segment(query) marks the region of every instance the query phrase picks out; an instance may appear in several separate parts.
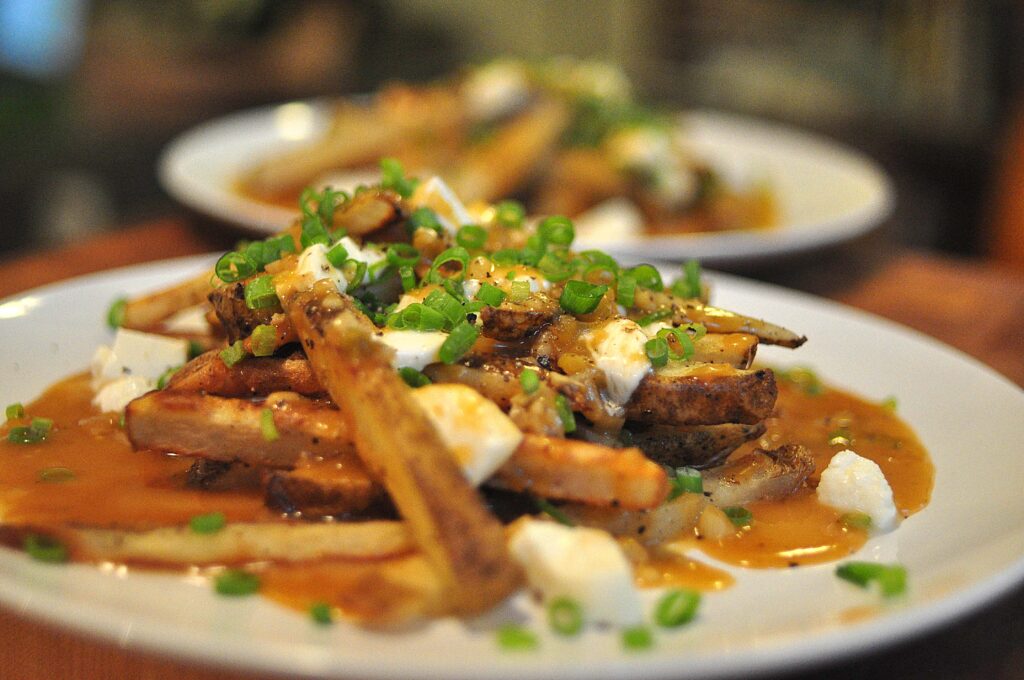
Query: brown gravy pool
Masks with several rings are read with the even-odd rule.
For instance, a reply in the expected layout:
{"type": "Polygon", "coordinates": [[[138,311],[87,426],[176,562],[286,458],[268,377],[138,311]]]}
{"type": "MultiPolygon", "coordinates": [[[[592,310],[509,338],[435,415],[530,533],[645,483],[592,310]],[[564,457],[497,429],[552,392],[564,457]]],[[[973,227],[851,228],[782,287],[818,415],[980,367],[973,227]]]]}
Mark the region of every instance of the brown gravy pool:
{"type": "MultiPolygon", "coordinates": [[[[190,459],[133,450],[114,416],[98,414],[89,402],[92,396],[87,375],[78,375],[57,383],[26,408],[28,416],[52,418],[56,426],[45,442],[35,445],[10,444],[5,437],[12,423],[0,429],[0,515],[6,525],[44,529],[69,524],[137,529],[184,524],[194,515],[222,511],[229,521],[275,521],[283,518],[265,507],[260,493],[191,490],[184,485],[190,459]],[[74,479],[58,482],[41,481],[40,472],[56,466],[72,470],[74,479]]],[[[804,444],[816,458],[816,470],[806,489],[784,501],[749,505],[755,521],[726,540],[710,541],[681,536],[682,542],[724,563],[759,568],[783,568],[837,560],[857,550],[867,539],[866,531],[844,527],[836,510],[818,504],[813,490],[819,474],[834,453],[847,447],[879,464],[893,489],[897,508],[906,517],[928,504],[935,472],[928,455],[912,431],[891,410],[831,388],[812,396],[791,383],[780,381],[776,416],[768,420],[766,435],[733,454],[739,455],[756,445],[771,447],[788,442],[804,444]]],[[[415,605],[430,588],[415,555],[388,562],[345,562],[266,566],[262,568],[263,594],[298,609],[324,600],[358,619],[415,605]],[[373,587],[382,569],[388,573],[388,583],[404,583],[410,596],[373,587]]],[[[706,590],[724,589],[733,583],[730,574],[691,556],[658,555],[637,565],[637,582],[642,586],[680,585],[706,590]]]]}

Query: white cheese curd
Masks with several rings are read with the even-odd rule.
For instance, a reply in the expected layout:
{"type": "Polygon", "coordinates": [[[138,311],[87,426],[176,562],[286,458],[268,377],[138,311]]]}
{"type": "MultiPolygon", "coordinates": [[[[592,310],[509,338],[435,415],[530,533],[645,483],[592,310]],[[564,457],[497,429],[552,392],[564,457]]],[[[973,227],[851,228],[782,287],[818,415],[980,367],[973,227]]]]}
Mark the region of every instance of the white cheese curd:
{"type": "Polygon", "coordinates": [[[462,284],[463,295],[469,300],[474,300],[482,285],[482,281],[475,279],[466,279],[462,284]]]}
{"type": "Polygon", "coordinates": [[[619,243],[641,233],[645,219],[638,207],[628,199],[619,197],[606,200],[591,208],[573,219],[578,237],[592,244],[605,243],[619,243]]]}
{"type": "Polygon", "coordinates": [[[509,544],[511,554],[524,569],[529,586],[540,593],[545,601],[567,596],[580,604],[585,622],[630,626],[643,622],[642,599],[634,583],[632,568],[617,542],[607,532],[587,527],[570,527],[542,520],[525,520],[512,535],[509,544]]]}
{"type": "Polygon", "coordinates": [[[462,202],[441,178],[434,176],[419,185],[409,201],[414,208],[425,207],[429,208],[435,212],[439,221],[448,233],[454,235],[458,228],[464,225],[474,223],[473,219],[462,202]]]}
{"type": "Polygon", "coordinates": [[[119,328],[112,347],[100,346],[95,352],[91,363],[92,389],[97,393],[93,403],[104,411],[121,411],[128,402],[146,392],[156,388],[156,380],[169,369],[180,366],[187,362],[188,344],[186,340],[119,328]]]}
{"type": "Polygon", "coordinates": [[[606,379],[606,390],[608,398],[618,406],[624,406],[645,376],[651,371],[651,365],[644,348],[648,338],[644,331],[633,321],[626,319],[613,319],[603,326],[584,335],[584,342],[590,351],[596,367],[603,371],[606,379]]]}
{"type": "Polygon", "coordinates": [[[884,532],[895,528],[897,521],[897,510],[894,503],[892,490],[879,466],[874,462],[850,450],[844,450],[835,454],[822,474],[816,491],[819,502],[842,511],[863,513],[871,517],[873,529],[884,532]]]}
{"type": "MultiPolygon", "coordinates": [[[[341,270],[333,266],[328,260],[326,254],[329,249],[326,245],[317,243],[307,247],[299,256],[295,272],[303,279],[305,286],[310,287],[319,280],[331,280],[340,292],[346,292],[350,284],[341,270]]],[[[370,280],[369,267],[385,259],[385,255],[374,248],[362,248],[349,237],[344,237],[338,241],[346,250],[348,259],[366,263],[368,268],[362,283],[370,280]]]]}
{"type": "Polygon", "coordinates": [[[432,384],[413,390],[413,396],[429,417],[446,445],[453,451],[469,481],[474,485],[478,485],[488,478],[505,463],[522,441],[523,434],[507,416],[493,403],[468,386],[456,384],[432,384]]]}
{"type": "Polygon", "coordinates": [[[495,61],[473,70],[463,82],[461,92],[471,117],[476,120],[490,120],[515,109],[525,102],[529,96],[529,83],[521,65],[507,61],[495,61]]]}
{"type": "Polygon", "coordinates": [[[430,364],[440,361],[439,350],[449,335],[439,331],[398,330],[385,328],[382,332],[374,336],[379,341],[395,350],[393,365],[396,368],[410,367],[419,370],[430,364]]]}
{"type": "Polygon", "coordinates": [[[535,270],[524,267],[513,269],[515,276],[513,279],[501,278],[494,284],[503,288],[506,292],[510,292],[510,285],[512,281],[524,281],[528,282],[531,293],[535,293],[540,291],[547,292],[553,287],[553,283],[548,280],[541,274],[535,270]]]}

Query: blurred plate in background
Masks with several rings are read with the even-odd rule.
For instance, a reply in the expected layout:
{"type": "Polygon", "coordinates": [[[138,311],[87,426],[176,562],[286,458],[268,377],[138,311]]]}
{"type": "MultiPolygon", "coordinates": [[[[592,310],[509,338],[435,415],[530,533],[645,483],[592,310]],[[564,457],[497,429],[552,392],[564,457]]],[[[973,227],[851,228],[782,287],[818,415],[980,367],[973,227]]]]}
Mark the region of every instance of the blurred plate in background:
{"type": "MultiPolygon", "coordinates": [[[[684,260],[692,257],[714,265],[740,263],[782,256],[841,243],[868,232],[886,218],[893,206],[893,193],[887,176],[869,159],[834,142],[784,126],[718,112],[694,111],[679,116],[692,152],[735,186],[763,181],[775,195],[779,214],[778,225],[770,229],[656,236],[642,235],[621,210],[605,210],[598,226],[585,218],[577,231],[579,248],[601,248],[626,259],[684,260]]],[[[273,234],[288,225],[298,212],[245,197],[236,188],[237,177],[262,159],[302,145],[323,134],[330,120],[330,107],[327,100],[291,103],[239,112],[201,125],[177,137],[162,154],[159,166],[160,181],[171,196],[196,211],[257,234],[273,234]]]]}

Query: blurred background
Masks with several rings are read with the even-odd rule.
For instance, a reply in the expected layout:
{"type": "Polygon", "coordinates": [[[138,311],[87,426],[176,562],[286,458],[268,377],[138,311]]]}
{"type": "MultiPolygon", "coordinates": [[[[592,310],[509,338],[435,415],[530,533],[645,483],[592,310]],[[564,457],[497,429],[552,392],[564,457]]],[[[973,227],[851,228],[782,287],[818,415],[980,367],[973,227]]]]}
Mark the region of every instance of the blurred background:
{"type": "Polygon", "coordinates": [[[563,54],[614,61],[632,78],[642,101],[670,106],[715,108],[793,124],[836,138],[876,159],[893,178],[899,199],[888,229],[898,242],[960,254],[987,254],[999,232],[1019,233],[1024,219],[1024,40],[1024,6],[1013,2],[954,0],[557,0],[481,1],[377,0],[369,3],[314,0],[0,0],[0,258],[171,211],[174,205],[158,186],[155,167],[159,152],[173,136],[202,121],[241,108],[300,97],[370,91],[390,79],[419,81],[442,75],[466,61],[479,62],[501,55],[535,57],[563,54]]]}

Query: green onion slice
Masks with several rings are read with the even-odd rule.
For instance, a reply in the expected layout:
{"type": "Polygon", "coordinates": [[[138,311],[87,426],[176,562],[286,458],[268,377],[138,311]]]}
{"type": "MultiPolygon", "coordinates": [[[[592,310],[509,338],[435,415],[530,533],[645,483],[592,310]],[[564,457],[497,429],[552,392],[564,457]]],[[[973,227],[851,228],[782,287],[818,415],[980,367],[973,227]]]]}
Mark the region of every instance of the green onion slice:
{"type": "Polygon", "coordinates": [[[670,479],[671,489],[669,500],[672,500],[685,493],[695,493],[699,494],[703,493],[703,483],[700,471],[689,467],[681,467],[675,469],[670,479]]]}
{"type": "Polygon", "coordinates": [[[645,353],[653,367],[658,368],[667,365],[669,357],[669,347],[667,341],[663,338],[657,337],[649,340],[645,343],[644,348],[645,353]]]}
{"type": "Polygon", "coordinates": [[[734,525],[741,528],[748,526],[753,522],[753,515],[748,509],[741,506],[729,506],[722,510],[734,525]]]}
{"type": "Polygon", "coordinates": [[[402,284],[403,292],[408,292],[416,288],[417,283],[414,268],[408,265],[401,265],[398,269],[398,273],[402,284]]]}
{"type": "Polygon", "coordinates": [[[325,602],[316,602],[311,605],[309,609],[310,616],[315,623],[325,626],[330,625],[334,622],[333,610],[329,604],[325,602]]]}
{"type": "Polygon", "coordinates": [[[637,282],[634,276],[628,272],[624,272],[618,277],[616,291],[616,302],[628,310],[634,306],[637,282]]]}
{"type": "Polygon", "coordinates": [[[657,338],[666,340],[669,348],[669,357],[676,360],[686,360],[692,357],[695,352],[695,348],[692,338],[682,328],[663,328],[657,332],[657,338]],[[671,342],[668,342],[669,337],[673,337],[682,351],[677,353],[673,348],[671,342]]]}
{"type": "Polygon", "coordinates": [[[233,283],[246,278],[256,273],[257,270],[256,265],[253,261],[241,253],[232,251],[226,253],[220,257],[215,265],[215,272],[216,276],[226,283],[233,283]]]}
{"type": "Polygon", "coordinates": [[[503,650],[510,651],[528,651],[537,649],[539,645],[538,639],[535,633],[521,626],[514,624],[507,624],[500,627],[497,632],[497,643],[503,650]]]}
{"type": "Polygon", "coordinates": [[[878,584],[883,596],[892,597],[904,593],[906,589],[907,575],[905,567],[898,564],[883,564],[868,562],[849,562],[837,567],[836,572],[837,576],[866,589],[873,582],[878,584]]]}
{"type": "Polygon", "coordinates": [[[505,292],[493,284],[483,283],[476,295],[476,299],[491,307],[496,307],[500,306],[507,296],[505,292]]]}
{"type": "Polygon", "coordinates": [[[381,184],[382,188],[393,190],[403,198],[409,198],[418,186],[419,181],[415,179],[406,177],[402,164],[396,158],[383,158],[380,162],[380,167],[382,175],[381,184]]]}
{"type": "Polygon", "coordinates": [[[156,388],[161,390],[165,388],[173,377],[183,366],[174,366],[166,369],[158,378],[156,384],[156,388]]]}
{"type": "Polygon", "coordinates": [[[397,370],[401,378],[412,388],[417,388],[431,384],[431,379],[417,369],[410,367],[403,367],[397,370]]]}
{"type": "Polygon", "coordinates": [[[465,311],[463,307],[455,297],[443,290],[434,290],[425,298],[422,304],[428,308],[441,314],[447,321],[446,327],[452,327],[460,322],[465,320],[465,311]]]}
{"type": "Polygon", "coordinates": [[[123,325],[127,302],[127,298],[119,298],[114,301],[109,308],[107,315],[107,323],[110,328],[115,329],[123,325]]]}
{"type": "Polygon", "coordinates": [[[566,258],[553,252],[546,252],[537,263],[537,267],[547,280],[554,282],[559,282],[570,278],[575,272],[575,266],[566,258]]]}
{"type": "Polygon", "coordinates": [[[511,228],[520,228],[525,217],[525,210],[522,204],[511,200],[507,200],[499,203],[495,209],[495,219],[500,225],[511,228]]]}
{"type": "Polygon", "coordinates": [[[38,561],[48,563],[62,563],[67,561],[69,556],[67,548],[57,540],[50,537],[37,534],[28,534],[23,541],[23,549],[29,556],[38,561]]]}
{"type": "Polygon", "coordinates": [[[463,321],[455,326],[440,348],[438,357],[446,364],[453,364],[471,348],[479,336],[479,330],[467,321],[463,321]]]}
{"type": "Polygon", "coordinates": [[[30,421],[29,426],[20,426],[12,428],[8,433],[7,440],[12,443],[23,444],[32,444],[39,443],[45,440],[52,429],[53,423],[52,419],[36,417],[30,421]]]}
{"type": "Polygon", "coordinates": [[[523,391],[527,394],[533,394],[540,388],[540,381],[539,374],[531,369],[527,368],[522,370],[519,376],[519,380],[523,391]]]}
{"type": "Polygon", "coordinates": [[[509,298],[511,302],[517,303],[521,303],[525,301],[530,297],[531,293],[530,285],[529,281],[512,281],[510,285],[510,291],[509,298]]]}
{"type": "Polygon", "coordinates": [[[17,402],[11,404],[6,407],[5,414],[7,420],[22,418],[25,416],[25,410],[23,404],[17,402]]]}
{"type": "Polygon", "coordinates": [[[228,569],[216,576],[214,580],[215,591],[219,594],[227,596],[246,596],[256,593],[260,588],[260,579],[256,574],[240,569],[228,569]]]}
{"type": "Polygon", "coordinates": [[[57,466],[58,467],[49,467],[40,471],[39,476],[40,481],[50,483],[61,483],[71,481],[76,478],[74,471],[69,468],[57,466]]]}
{"type": "Polygon", "coordinates": [[[556,521],[556,522],[565,526],[575,526],[574,522],[559,508],[546,499],[540,498],[534,498],[538,509],[540,510],[556,521]]]}
{"type": "Polygon", "coordinates": [[[332,266],[339,269],[343,267],[349,255],[347,250],[342,243],[337,243],[325,252],[325,257],[332,266]]]}
{"type": "Polygon", "coordinates": [[[550,627],[558,634],[564,636],[573,636],[579,633],[583,627],[583,610],[579,603],[569,597],[558,597],[551,600],[547,606],[547,614],[550,627]]]}
{"type": "Polygon", "coordinates": [[[873,521],[870,515],[860,512],[845,513],[839,518],[839,522],[845,527],[851,529],[870,530],[873,524],[873,521]]]}
{"type": "Polygon", "coordinates": [[[250,338],[250,344],[253,355],[258,357],[273,355],[277,348],[278,337],[277,331],[273,326],[266,324],[260,324],[255,327],[252,332],[250,338]]]}
{"type": "Polygon", "coordinates": [[[442,252],[434,259],[427,279],[433,283],[440,283],[445,278],[453,278],[460,282],[464,276],[470,260],[469,252],[463,246],[457,246],[449,249],[442,252]],[[446,276],[441,273],[441,268],[452,263],[458,263],[460,267],[458,272],[450,276],[446,276]]]}
{"type": "Polygon", "coordinates": [[[399,267],[405,265],[413,267],[419,263],[421,255],[419,250],[407,243],[395,243],[388,246],[386,253],[386,259],[389,263],[399,267]]]}
{"type": "Polygon", "coordinates": [[[576,423],[575,416],[565,396],[560,394],[556,396],[555,403],[556,409],[563,426],[564,432],[567,434],[574,432],[576,429],[576,423]]]}
{"type": "Polygon", "coordinates": [[[276,441],[280,436],[275,423],[273,410],[269,408],[264,408],[261,412],[260,421],[261,433],[264,440],[268,442],[276,441]]]}
{"type": "Polygon", "coordinates": [[[189,521],[189,526],[191,531],[198,534],[213,534],[218,532],[226,526],[226,516],[221,512],[213,512],[205,514],[193,516],[189,521]]]}
{"type": "Polygon", "coordinates": [[[654,644],[653,635],[648,627],[641,625],[624,629],[621,633],[621,638],[623,646],[628,650],[638,651],[651,648],[654,644]]]}
{"type": "Polygon", "coordinates": [[[630,269],[629,271],[635,279],[637,284],[644,289],[660,291],[664,289],[664,285],[659,271],[653,266],[649,264],[640,264],[630,269]]]}
{"type": "Polygon", "coordinates": [[[554,245],[568,246],[572,243],[575,237],[575,232],[573,224],[571,220],[564,216],[551,216],[542,220],[538,226],[537,232],[545,243],[556,244],[554,245]]]}
{"type": "Polygon", "coordinates": [[[661,321],[672,316],[672,311],[669,309],[663,309],[651,313],[640,318],[636,323],[643,328],[656,322],[661,321]]]}
{"type": "Polygon", "coordinates": [[[602,298],[608,289],[608,285],[596,285],[577,280],[570,280],[565,285],[559,301],[562,309],[575,315],[583,315],[594,311],[598,306],[602,298]]]}
{"type": "Polygon", "coordinates": [[[423,228],[431,229],[440,234],[444,232],[444,228],[435,212],[429,208],[425,207],[420,207],[413,211],[408,220],[408,231],[415,232],[416,229],[423,228]]]}
{"type": "Polygon", "coordinates": [[[279,302],[273,282],[273,277],[269,275],[265,275],[250,281],[245,285],[245,300],[246,306],[250,309],[263,309],[272,308],[278,306],[279,302]]]}
{"type": "Polygon", "coordinates": [[[664,595],[657,603],[654,614],[655,622],[660,626],[667,628],[673,628],[681,626],[691,621],[695,617],[701,601],[701,594],[697,591],[686,589],[673,589],[664,595]]]}
{"type": "Polygon", "coordinates": [[[242,341],[239,340],[226,348],[220,351],[219,355],[226,366],[230,367],[234,366],[244,359],[247,354],[242,341]]]}
{"type": "Polygon", "coordinates": [[[486,243],[488,235],[487,230],[478,225],[472,224],[468,224],[460,227],[456,234],[456,241],[458,245],[468,249],[482,249],[486,243]]]}

